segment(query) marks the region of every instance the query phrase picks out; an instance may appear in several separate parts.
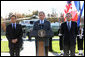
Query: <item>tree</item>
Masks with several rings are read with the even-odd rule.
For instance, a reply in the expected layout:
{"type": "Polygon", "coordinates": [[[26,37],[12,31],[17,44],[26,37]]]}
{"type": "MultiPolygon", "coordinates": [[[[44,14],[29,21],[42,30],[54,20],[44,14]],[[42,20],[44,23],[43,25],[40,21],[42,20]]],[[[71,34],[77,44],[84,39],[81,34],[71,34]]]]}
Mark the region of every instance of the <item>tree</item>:
{"type": "Polygon", "coordinates": [[[13,14],[11,11],[8,16],[8,19],[10,19],[10,18],[13,14]]]}
{"type": "Polygon", "coordinates": [[[25,16],[25,14],[17,13],[13,14],[16,15],[17,18],[24,18],[25,16]]]}
{"type": "Polygon", "coordinates": [[[49,14],[47,14],[47,15],[49,19],[51,15],[49,14]]]}
{"type": "Polygon", "coordinates": [[[37,15],[38,17],[38,11],[37,10],[32,12],[33,15],[37,15]]]}

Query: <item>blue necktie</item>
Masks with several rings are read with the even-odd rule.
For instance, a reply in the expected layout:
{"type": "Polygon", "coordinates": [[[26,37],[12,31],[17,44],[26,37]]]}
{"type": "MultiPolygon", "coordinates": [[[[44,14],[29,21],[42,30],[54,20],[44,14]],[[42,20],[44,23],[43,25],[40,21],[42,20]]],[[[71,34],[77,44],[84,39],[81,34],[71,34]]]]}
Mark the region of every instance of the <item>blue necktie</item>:
{"type": "Polygon", "coordinates": [[[13,24],[13,29],[17,29],[15,27],[15,24],[13,24]]]}
{"type": "Polygon", "coordinates": [[[42,26],[43,22],[41,19],[41,30],[43,27],[42,26]]]}
{"type": "Polygon", "coordinates": [[[68,22],[68,28],[70,32],[70,22],[68,22]]]}

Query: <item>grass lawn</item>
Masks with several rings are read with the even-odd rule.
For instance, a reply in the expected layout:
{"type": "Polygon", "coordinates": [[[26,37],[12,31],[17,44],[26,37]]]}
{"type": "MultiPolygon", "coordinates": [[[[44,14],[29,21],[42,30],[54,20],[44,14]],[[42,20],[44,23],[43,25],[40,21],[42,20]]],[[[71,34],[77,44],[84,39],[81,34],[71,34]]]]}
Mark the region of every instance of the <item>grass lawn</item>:
{"type": "Polygon", "coordinates": [[[1,36],[1,39],[5,39],[7,37],[5,36],[1,36]]]}
{"type": "Polygon", "coordinates": [[[9,52],[8,43],[8,41],[1,41],[1,52],[9,52]]]}

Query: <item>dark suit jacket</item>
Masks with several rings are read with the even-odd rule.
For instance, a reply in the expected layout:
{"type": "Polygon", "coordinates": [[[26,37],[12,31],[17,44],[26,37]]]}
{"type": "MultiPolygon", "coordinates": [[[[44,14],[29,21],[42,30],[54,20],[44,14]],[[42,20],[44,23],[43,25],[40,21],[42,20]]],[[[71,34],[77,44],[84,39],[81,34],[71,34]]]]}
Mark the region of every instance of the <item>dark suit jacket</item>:
{"type": "Polygon", "coordinates": [[[72,21],[71,22],[71,28],[69,32],[67,25],[67,22],[62,23],[61,26],[61,32],[64,38],[64,45],[68,45],[72,46],[76,44],[76,40],[77,32],[77,23],[72,21]]]}
{"type": "MultiPolygon", "coordinates": [[[[43,29],[46,30],[51,30],[50,22],[46,20],[44,20],[43,29]]],[[[39,25],[40,24],[40,20],[39,20],[35,22],[33,28],[33,30],[37,30],[36,31],[41,29],[39,25]]],[[[45,38],[46,46],[48,46],[49,42],[49,38],[45,38]]],[[[41,40],[39,38],[35,38],[37,40],[41,40]]]]}
{"type": "Polygon", "coordinates": [[[9,24],[6,28],[6,36],[9,42],[9,47],[13,48],[14,47],[21,47],[23,42],[22,40],[22,36],[23,32],[22,31],[22,26],[20,24],[16,24],[16,29],[15,30],[12,28],[12,24],[9,24]],[[12,39],[14,39],[17,38],[18,40],[18,42],[16,44],[12,43],[12,39]]]}

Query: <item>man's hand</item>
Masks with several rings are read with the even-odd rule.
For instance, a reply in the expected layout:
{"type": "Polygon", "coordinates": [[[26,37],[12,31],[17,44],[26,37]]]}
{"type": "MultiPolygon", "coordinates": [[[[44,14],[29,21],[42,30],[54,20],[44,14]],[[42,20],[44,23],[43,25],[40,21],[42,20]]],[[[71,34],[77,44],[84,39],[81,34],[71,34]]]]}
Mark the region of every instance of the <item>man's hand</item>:
{"type": "Polygon", "coordinates": [[[16,39],[12,39],[12,43],[15,43],[19,40],[16,39]]]}
{"type": "Polygon", "coordinates": [[[16,43],[18,40],[19,39],[15,39],[16,43]]]}

